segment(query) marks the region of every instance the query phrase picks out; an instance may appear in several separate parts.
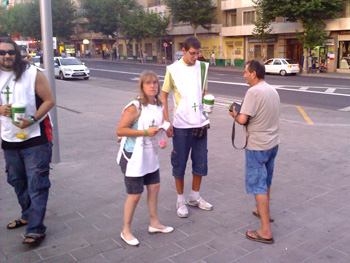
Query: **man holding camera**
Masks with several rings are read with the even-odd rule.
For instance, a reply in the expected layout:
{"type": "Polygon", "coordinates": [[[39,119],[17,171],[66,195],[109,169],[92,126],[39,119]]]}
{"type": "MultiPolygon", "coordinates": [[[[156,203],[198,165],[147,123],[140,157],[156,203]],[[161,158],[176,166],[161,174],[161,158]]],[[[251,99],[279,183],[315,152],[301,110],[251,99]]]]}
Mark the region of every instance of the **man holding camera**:
{"type": "Polygon", "coordinates": [[[265,71],[265,67],[259,61],[251,60],[246,63],[244,76],[250,87],[245,95],[244,102],[239,113],[236,112],[235,107],[230,114],[238,124],[245,125],[245,130],[247,134],[247,145],[245,151],[246,160],[245,163],[245,180],[246,190],[248,194],[254,194],[257,204],[257,210],[252,213],[261,219],[262,226],[260,230],[246,232],[246,237],[251,240],[270,244],[274,242],[270,223],[272,221],[270,217],[269,206],[270,193],[274,167],[274,161],[278,151],[279,137],[280,98],[276,90],[264,81],[265,71]]]}

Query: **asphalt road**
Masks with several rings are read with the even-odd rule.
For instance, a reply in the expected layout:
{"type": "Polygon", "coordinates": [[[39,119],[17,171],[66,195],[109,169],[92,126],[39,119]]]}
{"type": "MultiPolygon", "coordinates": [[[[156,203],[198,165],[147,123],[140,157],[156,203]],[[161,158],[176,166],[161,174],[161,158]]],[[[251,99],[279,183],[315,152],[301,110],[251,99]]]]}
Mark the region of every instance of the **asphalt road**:
{"type": "MultiPolygon", "coordinates": [[[[283,77],[278,75],[267,75],[265,79],[268,83],[272,85],[278,90],[282,103],[287,104],[305,106],[324,109],[335,110],[342,110],[350,107],[350,85],[348,79],[332,78],[326,78],[321,75],[317,77],[295,76],[287,76],[283,77]]],[[[126,63],[111,63],[108,61],[97,61],[85,60],[86,65],[91,69],[91,78],[101,78],[131,82],[137,82],[140,74],[144,70],[152,70],[156,72],[160,78],[160,82],[164,79],[165,71],[165,66],[148,64],[126,63]]],[[[248,87],[243,76],[243,70],[236,70],[228,71],[217,68],[213,68],[209,73],[209,91],[217,96],[225,96],[243,98],[248,87]]]]}

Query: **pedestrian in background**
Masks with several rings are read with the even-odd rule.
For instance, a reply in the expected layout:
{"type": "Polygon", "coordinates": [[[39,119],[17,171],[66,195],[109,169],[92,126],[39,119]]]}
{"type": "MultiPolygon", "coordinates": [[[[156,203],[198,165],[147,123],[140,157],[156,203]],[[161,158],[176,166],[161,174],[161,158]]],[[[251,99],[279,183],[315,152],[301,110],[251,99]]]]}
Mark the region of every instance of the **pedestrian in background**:
{"type": "MultiPolygon", "coordinates": [[[[48,80],[35,66],[28,65],[26,61],[22,60],[19,48],[13,40],[9,38],[0,38],[0,104],[2,148],[4,153],[8,183],[13,186],[22,210],[20,218],[8,224],[7,229],[12,230],[27,225],[25,237],[23,244],[34,245],[38,245],[45,237],[46,228],[44,221],[50,185],[49,175],[52,149],[52,131],[51,122],[48,113],[55,103],[48,80]],[[25,117],[18,117],[19,122],[15,123],[11,118],[12,117],[11,106],[14,107],[15,103],[20,103],[25,105],[25,117]]],[[[2,216],[6,215],[2,212],[2,216]]]]}
{"type": "Polygon", "coordinates": [[[140,243],[131,232],[131,224],[134,212],[144,189],[145,184],[147,188],[147,202],[149,210],[150,220],[149,233],[169,233],[173,231],[173,227],[163,226],[159,221],[157,207],[160,184],[160,179],[158,153],[158,142],[156,136],[163,121],[163,107],[159,97],[160,89],[158,77],[154,72],[147,71],[142,73],[139,82],[139,89],[140,93],[138,97],[127,105],[124,109],[122,118],[118,126],[117,131],[117,136],[123,136],[117,159],[118,162],[124,175],[126,190],[128,194],[124,208],[124,226],[121,235],[121,239],[129,245],[136,246],[140,243]]]}
{"type": "Polygon", "coordinates": [[[211,65],[216,66],[216,59],[214,51],[213,51],[211,55],[211,65]]]}
{"type": "Polygon", "coordinates": [[[258,60],[252,60],[247,62],[244,75],[247,83],[250,87],[245,95],[243,104],[239,115],[234,108],[230,114],[240,125],[245,125],[247,135],[247,145],[245,151],[245,183],[247,194],[254,194],[257,204],[257,210],[253,211],[253,214],[261,219],[262,227],[258,230],[246,232],[246,237],[251,240],[270,244],[274,242],[273,236],[270,223],[270,211],[269,206],[271,187],[274,168],[274,163],[278,150],[279,136],[280,99],[276,90],[264,81],[265,71],[265,67],[258,60]]]}
{"type": "Polygon", "coordinates": [[[161,95],[164,106],[164,119],[170,122],[168,110],[168,96],[171,91],[174,91],[175,104],[173,122],[172,126],[168,129],[167,135],[173,138],[173,150],[171,154],[172,172],[175,179],[175,184],[178,195],[176,205],[177,215],[180,217],[188,217],[189,212],[186,204],[197,207],[204,210],[212,210],[213,206],[201,198],[199,191],[201,185],[202,177],[207,175],[208,170],[207,151],[207,131],[209,128],[209,120],[203,111],[202,98],[206,94],[207,86],[208,63],[198,61],[197,59],[200,52],[201,44],[197,38],[193,37],[188,37],[184,42],[182,50],[184,55],[181,59],[168,66],[165,77],[161,95]],[[184,196],[184,178],[188,157],[191,150],[192,168],[193,177],[192,182],[192,191],[187,201],[184,196]]]}

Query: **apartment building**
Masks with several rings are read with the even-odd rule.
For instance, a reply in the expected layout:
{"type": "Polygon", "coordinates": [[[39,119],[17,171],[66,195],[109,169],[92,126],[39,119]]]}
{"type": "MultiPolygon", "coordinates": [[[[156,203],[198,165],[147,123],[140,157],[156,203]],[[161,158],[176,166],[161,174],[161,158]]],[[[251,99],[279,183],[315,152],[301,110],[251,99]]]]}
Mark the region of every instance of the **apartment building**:
{"type": "MultiPolygon", "coordinates": [[[[296,30],[302,31],[302,27],[298,22],[294,23],[289,22],[286,18],[277,18],[271,24],[272,30],[272,36],[264,42],[256,38],[252,34],[254,27],[253,22],[256,17],[253,1],[249,0],[221,0],[221,6],[225,19],[222,29],[222,35],[225,39],[223,49],[231,50],[231,62],[233,59],[234,65],[239,66],[244,61],[254,58],[265,60],[273,57],[290,58],[301,63],[303,54],[303,49],[297,37],[296,30]]],[[[320,62],[326,62],[330,72],[345,70],[349,70],[350,56],[350,6],[347,4],[340,19],[326,20],[326,30],[328,37],[323,46],[316,47],[311,53],[320,62]]]]}
{"type": "Polygon", "coordinates": [[[1,0],[1,7],[10,7],[20,3],[26,3],[32,1],[30,0],[1,0]]]}

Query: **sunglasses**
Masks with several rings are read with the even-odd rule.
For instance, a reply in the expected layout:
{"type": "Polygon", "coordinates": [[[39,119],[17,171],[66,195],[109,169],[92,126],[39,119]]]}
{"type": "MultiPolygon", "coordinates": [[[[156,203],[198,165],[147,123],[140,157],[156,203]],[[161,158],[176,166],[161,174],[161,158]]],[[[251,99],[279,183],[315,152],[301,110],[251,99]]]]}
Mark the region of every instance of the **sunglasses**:
{"type": "Polygon", "coordinates": [[[16,51],[14,50],[10,50],[6,51],[4,50],[0,50],[0,56],[5,56],[7,54],[11,55],[11,56],[16,54],[16,51]]]}

